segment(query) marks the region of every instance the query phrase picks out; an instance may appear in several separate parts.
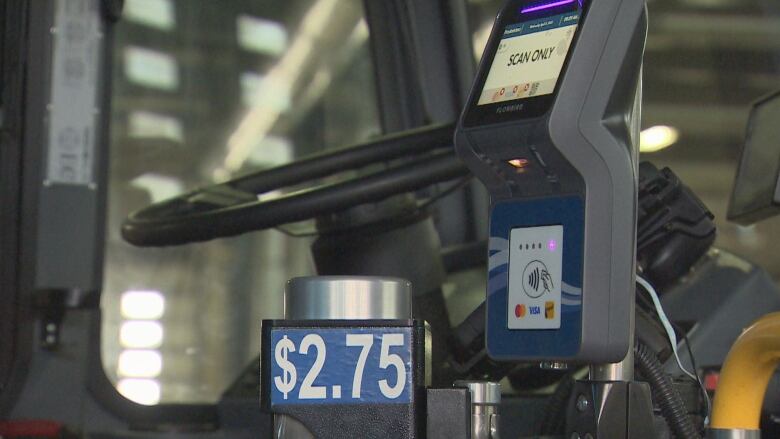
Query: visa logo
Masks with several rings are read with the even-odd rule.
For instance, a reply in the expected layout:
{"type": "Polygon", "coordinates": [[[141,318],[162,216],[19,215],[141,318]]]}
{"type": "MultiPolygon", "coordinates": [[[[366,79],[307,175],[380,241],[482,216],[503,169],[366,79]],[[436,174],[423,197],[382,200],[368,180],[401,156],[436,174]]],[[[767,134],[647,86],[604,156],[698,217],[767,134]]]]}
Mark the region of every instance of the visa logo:
{"type": "Polygon", "coordinates": [[[533,306],[529,307],[529,313],[532,315],[539,315],[541,314],[541,310],[539,306],[533,306]]]}

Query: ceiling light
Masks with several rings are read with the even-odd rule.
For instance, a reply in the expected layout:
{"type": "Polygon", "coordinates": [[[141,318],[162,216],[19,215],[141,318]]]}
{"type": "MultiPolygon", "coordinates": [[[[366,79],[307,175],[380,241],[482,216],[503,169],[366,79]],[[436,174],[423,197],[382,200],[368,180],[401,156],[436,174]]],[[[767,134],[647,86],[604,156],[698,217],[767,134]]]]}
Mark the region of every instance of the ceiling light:
{"type": "Polygon", "coordinates": [[[679,137],[679,130],[673,127],[661,125],[654,126],[641,131],[640,140],[640,152],[647,153],[659,151],[672,145],[678,141],[679,137]]]}
{"type": "Polygon", "coordinates": [[[128,321],[123,323],[120,329],[120,342],[123,347],[130,348],[158,348],[162,343],[164,334],[162,325],[156,321],[128,321]]]}
{"type": "Polygon", "coordinates": [[[128,118],[128,136],[132,138],[159,138],[171,140],[182,144],[184,140],[184,132],[181,121],[177,118],[172,116],[158,114],[146,111],[132,111],[128,118]]]}
{"type": "Polygon", "coordinates": [[[122,379],[117,384],[117,390],[128,399],[142,405],[155,405],[159,403],[161,391],[160,385],[158,381],[150,379],[122,379]]]}
{"type": "Polygon", "coordinates": [[[262,18],[245,15],[239,15],[237,19],[237,35],[239,45],[244,49],[268,55],[279,56],[286,50],[288,42],[288,35],[286,30],[283,25],[277,22],[262,18]]]}
{"type": "Polygon", "coordinates": [[[175,18],[173,5],[171,0],[126,0],[123,9],[122,16],[129,21],[166,31],[172,30],[175,26],[175,18]]]}
{"type": "Polygon", "coordinates": [[[124,67],[125,75],[129,81],[143,86],[171,91],[175,89],[179,86],[178,66],[175,60],[172,56],[165,53],[143,48],[130,46],[124,50],[124,67]]]}
{"type": "Polygon", "coordinates": [[[162,370],[162,357],[159,351],[151,350],[125,350],[120,353],[118,361],[118,375],[123,377],[144,378],[153,378],[159,376],[162,370]]]}
{"type": "Polygon", "coordinates": [[[165,306],[165,298],[159,291],[139,291],[128,291],[123,294],[120,300],[121,313],[124,318],[141,320],[146,319],[159,319],[164,314],[165,306]]]}

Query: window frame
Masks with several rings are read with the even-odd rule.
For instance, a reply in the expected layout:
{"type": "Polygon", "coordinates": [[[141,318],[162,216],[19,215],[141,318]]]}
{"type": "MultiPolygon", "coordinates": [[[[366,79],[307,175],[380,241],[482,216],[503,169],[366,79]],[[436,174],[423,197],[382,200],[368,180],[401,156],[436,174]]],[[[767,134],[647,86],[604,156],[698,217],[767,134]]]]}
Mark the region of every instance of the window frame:
{"type": "MultiPolygon", "coordinates": [[[[382,124],[385,134],[435,123],[455,123],[468,97],[476,70],[471,34],[468,22],[466,0],[421,2],[413,0],[363,0],[369,21],[382,124]]],[[[436,226],[444,247],[454,247],[486,239],[489,197],[481,183],[473,181],[463,188],[440,200],[435,207],[436,226]],[[463,212],[463,215],[449,215],[444,212],[463,212]]],[[[438,184],[439,191],[453,183],[438,184]]]]}

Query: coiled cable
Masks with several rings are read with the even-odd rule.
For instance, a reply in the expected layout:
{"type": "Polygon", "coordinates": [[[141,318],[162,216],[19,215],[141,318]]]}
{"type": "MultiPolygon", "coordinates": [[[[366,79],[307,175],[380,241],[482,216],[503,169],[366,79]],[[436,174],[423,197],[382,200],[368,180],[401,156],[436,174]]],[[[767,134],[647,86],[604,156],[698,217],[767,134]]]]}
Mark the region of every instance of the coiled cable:
{"type": "Polygon", "coordinates": [[[682,398],[674,387],[670,377],[664,371],[654,352],[638,341],[635,348],[635,362],[642,375],[650,385],[653,396],[660,408],[662,414],[675,437],[679,439],[702,439],[688,413],[682,398]]]}

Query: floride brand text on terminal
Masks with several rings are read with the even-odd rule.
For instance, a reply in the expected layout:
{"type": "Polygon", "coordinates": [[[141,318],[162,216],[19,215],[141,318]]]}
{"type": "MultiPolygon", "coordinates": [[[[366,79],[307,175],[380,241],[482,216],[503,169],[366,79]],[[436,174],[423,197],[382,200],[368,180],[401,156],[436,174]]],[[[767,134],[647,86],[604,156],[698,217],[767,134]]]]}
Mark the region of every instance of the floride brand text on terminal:
{"type": "Polygon", "coordinates": [[[524,104],[511,104],[509,105],[505,105],[498,108],[497,107],[496,113],[499,114],[510,112],[519,111],[523,109],[524,108],[524,104]]]}

